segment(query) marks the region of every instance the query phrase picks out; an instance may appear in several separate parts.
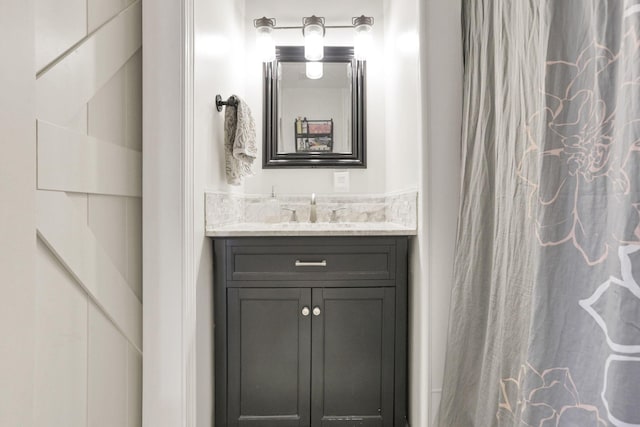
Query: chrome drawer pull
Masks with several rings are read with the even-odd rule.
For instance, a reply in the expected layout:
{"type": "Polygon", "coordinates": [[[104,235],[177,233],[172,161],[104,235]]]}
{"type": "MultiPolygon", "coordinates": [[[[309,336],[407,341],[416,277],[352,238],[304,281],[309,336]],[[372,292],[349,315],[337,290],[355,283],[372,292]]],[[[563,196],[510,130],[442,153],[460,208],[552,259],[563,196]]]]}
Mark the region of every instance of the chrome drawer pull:
{"type": "Polygon", "coordinates": [[[297,260],[295,262],[295,266],[298,267],[326,267],[327,265],[327,261],[325,260],[320,261],[316,262],[308,262],[297,260]]]}

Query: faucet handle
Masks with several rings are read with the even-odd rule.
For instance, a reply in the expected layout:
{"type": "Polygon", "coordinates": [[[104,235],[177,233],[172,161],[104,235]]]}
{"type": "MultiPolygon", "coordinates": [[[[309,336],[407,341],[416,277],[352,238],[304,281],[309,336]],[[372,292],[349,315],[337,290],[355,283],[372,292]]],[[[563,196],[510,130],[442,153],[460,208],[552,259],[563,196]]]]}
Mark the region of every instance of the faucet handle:
{"type": "Polygon", "coordinates": [[[340,208],[333,209],[332,208],[329,222],[333,223],[337,222],[337,212],[346,209],[345,207],[342,207],[340,208]]]}
{"type": "Polygon", "coordinates": [[[296,209],[289,208],[283,207],[282,210],[289,211],[291,212],[290,222],[298,222],[297,212],[296,209]]]}

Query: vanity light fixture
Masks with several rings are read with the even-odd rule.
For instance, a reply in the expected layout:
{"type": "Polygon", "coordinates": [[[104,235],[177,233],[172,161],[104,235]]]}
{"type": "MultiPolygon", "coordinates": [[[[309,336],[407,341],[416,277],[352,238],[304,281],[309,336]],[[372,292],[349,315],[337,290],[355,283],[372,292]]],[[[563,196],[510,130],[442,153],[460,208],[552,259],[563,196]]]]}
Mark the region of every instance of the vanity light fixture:
{"type": "Polygon", "coordinates": [[[273,30],[288,29],[302,29],[305,49],[304,56],[307,61],[319,61],[323,59],[324,55],[324,36],[327,28],[350,28],[354,29],[355,36],[354,45],[355,54],[357,60],[366,60],[367,55],[371,48],[372,42],[372,28],[374,21],[373,17],[362,16],[352,18],[352,25],[335,26],[325,25],[325,18],[313,15],[302,19],[303,26],[284,26],[280,27],[276,26],[276,19],[265,17],[254,19],[254,27],[256,28],[257,44],[258,50],[263,62],[272,62],[275,58],[275,44],[272,36],[273,30]]]}
{"type": "Polygon", "coordinates": [[[318,61],[306,61],[306,77],[310,79],[318,79],[322,78],[323,74],[323,63],[318,61]]]}

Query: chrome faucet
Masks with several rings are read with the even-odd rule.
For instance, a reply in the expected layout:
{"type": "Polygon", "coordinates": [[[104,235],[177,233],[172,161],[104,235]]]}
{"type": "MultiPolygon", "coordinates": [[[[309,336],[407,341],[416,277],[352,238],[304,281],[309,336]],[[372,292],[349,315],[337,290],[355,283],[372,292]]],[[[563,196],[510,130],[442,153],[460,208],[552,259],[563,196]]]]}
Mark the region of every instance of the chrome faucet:
{"type": "Polygon", "coordinates": [[[316,197],[315,193],[311,194],[310,212],[309,221],[312,223],[316,223],[317,221],[316,201],[316,197]]]}

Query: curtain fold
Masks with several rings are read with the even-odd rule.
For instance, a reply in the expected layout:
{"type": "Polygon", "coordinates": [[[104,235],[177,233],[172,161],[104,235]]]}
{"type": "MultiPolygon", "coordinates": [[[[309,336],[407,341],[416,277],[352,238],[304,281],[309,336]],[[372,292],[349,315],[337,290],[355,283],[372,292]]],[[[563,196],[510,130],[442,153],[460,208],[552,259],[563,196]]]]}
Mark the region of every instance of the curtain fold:
{"type": "Polygon", "coordinates": [[[640,426],[640,0],[464,0],[463,4],[464,74],[462,193],[456,249],[445,381],[437,425],[445,427],[483,426],[640,426]]]}

